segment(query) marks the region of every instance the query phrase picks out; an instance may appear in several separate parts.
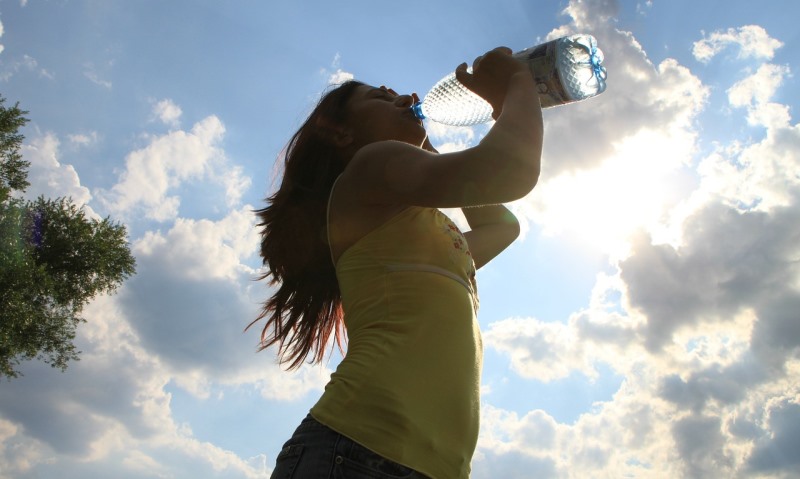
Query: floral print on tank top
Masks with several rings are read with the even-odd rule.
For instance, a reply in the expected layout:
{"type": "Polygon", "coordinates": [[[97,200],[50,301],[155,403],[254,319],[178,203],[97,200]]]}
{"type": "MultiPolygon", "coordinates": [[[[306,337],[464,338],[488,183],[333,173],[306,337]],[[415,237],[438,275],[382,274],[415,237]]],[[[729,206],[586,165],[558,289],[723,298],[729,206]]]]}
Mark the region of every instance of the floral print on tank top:
{"type": "Polygon", "coordinates": [[[466,270],[473,293],[473,305],[476,312],[479,305],[476,278],[476,272],[473,259],[468,244],[464,235],[455,223],[446,215],[440,211],[436,210],[437,215],[440,215],[443,219],[442,231],[448,235],[452,241],[453,247],[450,254],[450,260],[455,267],[462,267],[466,270]]]}

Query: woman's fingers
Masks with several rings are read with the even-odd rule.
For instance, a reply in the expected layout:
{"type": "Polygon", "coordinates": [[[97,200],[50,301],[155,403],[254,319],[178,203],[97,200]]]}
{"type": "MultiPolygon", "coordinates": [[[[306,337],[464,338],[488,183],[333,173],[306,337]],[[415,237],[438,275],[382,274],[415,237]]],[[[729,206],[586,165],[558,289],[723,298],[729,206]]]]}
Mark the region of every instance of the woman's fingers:
{"type": "Polygon", "coordinates": [[[456,68],[455,74],[458,81],[467,88],[489,102],[496,111],[500,111],[510,79],[514,74],[527,68],[524,64],[512,56],[512,50],[506,47],[497,47],[476,58],[472,65],[472,71],[468,72],[467,64],[463,63],[456,68]]]}
{"type": "Polygon", "coordinates": [[[466,62],[461,64],[456,68],[455,73],[456,79],[465,86],[470,87],[472,80],[472,75],[468,71],[468,66],[466,62]]]}

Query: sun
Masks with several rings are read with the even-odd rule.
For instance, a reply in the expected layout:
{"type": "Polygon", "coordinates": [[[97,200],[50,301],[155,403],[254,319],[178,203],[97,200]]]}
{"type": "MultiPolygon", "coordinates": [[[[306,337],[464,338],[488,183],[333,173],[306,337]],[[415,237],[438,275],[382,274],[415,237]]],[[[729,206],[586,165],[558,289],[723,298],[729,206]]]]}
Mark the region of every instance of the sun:
{"type": "Polygon", "coordinates": [[[534,194],[529,196],[530,218],[541,226],[545,235],[566,235],[593,250],[619,258],[627,255],[628,240],[634,232],[644,230],[655,236],[667,228],[670,209],[686,198],[692,182],[684,173],[690,161],[695,138],[687,134],[647,130],[643,130],[616,144],[614,153],[599,164],[596,168],[563,174],[539,184],[534,194]]]}

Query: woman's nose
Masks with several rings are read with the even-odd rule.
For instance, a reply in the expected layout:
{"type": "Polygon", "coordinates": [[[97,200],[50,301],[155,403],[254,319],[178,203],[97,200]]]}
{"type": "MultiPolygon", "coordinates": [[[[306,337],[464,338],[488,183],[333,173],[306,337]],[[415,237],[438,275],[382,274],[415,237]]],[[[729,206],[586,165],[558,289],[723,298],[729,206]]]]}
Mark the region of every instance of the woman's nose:
{"type": "Polygon", "coordinates": [[[399,107],[406,108],[410,108],[415,102],[417,97],[415,93],[411,95],[399,95],[395,100],[395,104],[399,107]]]}

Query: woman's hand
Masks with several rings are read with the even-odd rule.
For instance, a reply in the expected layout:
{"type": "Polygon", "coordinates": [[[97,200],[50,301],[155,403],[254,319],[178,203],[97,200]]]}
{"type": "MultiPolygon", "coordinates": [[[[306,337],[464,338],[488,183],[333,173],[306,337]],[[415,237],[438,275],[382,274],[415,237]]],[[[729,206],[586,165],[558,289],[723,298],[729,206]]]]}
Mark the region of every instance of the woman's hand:
{"type": "Polygon", "coordinates": [[[527,65],[511,56],[512,51],[505,47],[498,47],[475,59],[472,68],[472,73],[468,73],[466,63],[459,65],[455,70],[456,79],[469,89],[483,98],[492,106],[494,119],[498,118],[502,110],[510,80],[513,76],[522,72],[530,74],[527,65]]]}
{"type": "Polygon", "coordinates": [[[512,212],[502,205],[489,205],[487,206],[465,208],[461,209],[471,229],[464,233],[476,268],[479,269],[507,248],[520,235],[520,227],[519,222],[512,212]]]}

